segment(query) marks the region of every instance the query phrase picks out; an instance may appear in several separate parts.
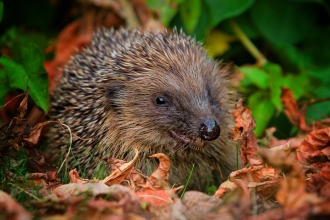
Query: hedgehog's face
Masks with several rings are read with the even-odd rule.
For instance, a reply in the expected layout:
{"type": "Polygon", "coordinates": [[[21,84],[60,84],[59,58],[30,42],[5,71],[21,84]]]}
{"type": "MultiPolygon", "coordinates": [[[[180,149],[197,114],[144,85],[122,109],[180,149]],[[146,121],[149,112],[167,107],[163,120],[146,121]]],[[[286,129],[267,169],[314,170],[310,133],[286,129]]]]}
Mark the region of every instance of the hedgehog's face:
{"type": "Polygon", "coordinates": [[[134,140],[140,140],[151,147],[156,146],[168,146],[178,150],[182,150],[193,149],[202,150],[206,144],[215,140],[220,136],[222,128],[227,125],[226,118],[226,111],[225,107],[228,100],[228,93],[220,76],[216,67],[207,69],[193,66],[185,69],[181,68],[175,71],[181,71],[181,74],[169,73],[161,69],[158,73],[153,72],[140,78],[136,78],[123,86],[113,86],[116,90],[116,96],[109,97],[112,101],[115,110],[121,123],[121,130],[127,133],[134,134],[134,140]],[[208,71],[208,75],[207,73],[200,71],[208,71]]]}
{"type": "Polygon", "coordinates": [[[154,118],[158,117],[160,123],[164,123],[165,135],[169,135],[174,139],[177,144],[172,147],[183,148],[192,147],[196,149],[202,149],[206,142],[214,140],[219,137],[221,130],[218,120],[212,111],[212,104],[207,102],[212,99],[205,96],[205,100],[203,104],[204,108],[210,108],[203,111],[196,111],[197,107],[193,105],[196,99],[200,98],[198,97],[188,96],[184,101],[181,95],[177,95],[182,91],[178,91],[173,95],[167,91],[162,93],[156,93],[151,99],[154,111],[154,118]]]}

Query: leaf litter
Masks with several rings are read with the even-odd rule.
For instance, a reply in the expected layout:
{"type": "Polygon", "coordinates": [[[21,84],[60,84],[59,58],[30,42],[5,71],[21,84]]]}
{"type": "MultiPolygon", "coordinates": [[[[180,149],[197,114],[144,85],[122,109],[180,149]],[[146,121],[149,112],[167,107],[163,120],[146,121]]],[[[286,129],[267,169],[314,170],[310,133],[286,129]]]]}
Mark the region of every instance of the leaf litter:
{"type": "MultiPolygon", "coordinates": [[[[14,159],[15,152],[23,149],[26,153],[32,171],[25,176],[19,176],[8,170],[5,175],[10,184],[16,187],[15,193],[36,194],[40,195],[28,202],[24,207],[20,205],[6,193],[1,190],[0,201],[0,208],[4,217],[14,216],[24,216],[25,220],[35,216],[67,219],[76,218],[88,219],[97,216],[101,219],[216,219],[232,219],[236,218],[247,219],[281,219],[296,218],[303,219],[330,216],[330,162],[330,128],[326,127],[311,131],[298,146],[291,147],[291,142],[287,140],[274,140],[268,138],[269,148],[260,148],[253,132],[256,125],[249,109],[241,104],[243,100],[239,100],[233,112],[235,119],[235,126],[232,130],[234,139],[239,145],[242,168],[231,173],[228,180],[221,185],[213,196],[200,192],[192,191],[185,192],[183,199],[179,199],[178,195],[182,187],[172,188],[169,183],[170,160],[162,153],[149,156],[159,160],[159,168],[152,173],[150,177],[146,177],[134,168],[134,164],[140,153],[135,149],[135,157],[128,162],[112,158],[106,159],[106,164],[112,168],[108,176],[103,179],[82,179],[75,168],[69,172],[70,183],[61,185],[57,168],[46,163],[43,157],[35,147],[39,139],[42,127],[50,122],[44,122],[31,127],[24,117],[27,111],[27,92],[17,111],[17,115],[7,124],[1,125],[1,131],[6,134],[6,139],[1,139],[1,156],[14,159]],[[31,212],[25,210],[30,207],[34,207],[35,211],[31,212]]],[[[299,116],[302,112],[296,112],[299,116]]]]}

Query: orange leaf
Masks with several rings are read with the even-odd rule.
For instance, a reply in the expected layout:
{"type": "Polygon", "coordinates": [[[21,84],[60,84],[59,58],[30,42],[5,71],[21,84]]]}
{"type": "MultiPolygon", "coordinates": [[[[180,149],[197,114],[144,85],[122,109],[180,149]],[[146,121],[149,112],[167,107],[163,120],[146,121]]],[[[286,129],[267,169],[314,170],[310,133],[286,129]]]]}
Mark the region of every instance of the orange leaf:
{"type": "Polygon", "coordinates": [[[76,168],[72,170],[69,173],[70,183],[87,183],[90,181],[87,179],[82,179],[79,175],[76,168]]]}
{"type": "Polygon", "coordinates": [[[145,188],[154,189],[165,189],[169,188],[170,185],[168,181],[169,177],[170,165],[170,161],[168,157],[165,154],[161,153],[157,153],[159,154],[154,154],[148,157],[157,158],[159,159],[159,165],[157,170],[152,173],[150,177],[145,186],[145,188]]]}
{"type": "Polygon", "coordinates": [[[253,119],[251,110],[247,107],[242,106],[242,99],[240,99],[237,103],[235,108],[232,113],[235,119],[235,127],[232,129],[233,133],[233,140],[238,140],[239,142],[239,148],[241,160],[243,166],[244,166],[251,161],[250,160],[255,158],[257,154],[258,150],[258,147],[256,138],[253,132],[256,126],[254,119],[253,119]]]}
{"type": "Polygon", "coordinates": [[[113,172],[103,180],[100,182],[104,183],[109,186],[112,185],[116,184],[120,184],[130,173],[134,167],[133,167],[138,157],[139,153],[139,152],[136,148],[135,151],[135,155],[133,159],[129,162],[124,164],[119,168],[113,172]]]}
{"type": "Polygon", "coordinates": [[[304,162],[312,163],[317,161],[328,160],[329,162],[330,133],[330,127],[328,127],[311,132],[307,135],[302,143],[298,148],[296,154],[297,157],[299,161],[304,162]]]}
{"type": "Polygon", "coordinates": [[[23,219],[27,220],[32,219],[31,215],[19,204],[6,193],[0,190],[0,205],[1,215],[0,213],[1,218],[6,219],[23,219]]]}
{"type": "Polygon", "coordinates": [[[146,202],[152,205],[157,207],[166,205],[172,203],[173,203],[173,199],[172,199],[175,194],[176,188],[172,188],[174,189],[162,190],[147,189],[145,190],[140,192],[136,192],[136,194],[141,202],[146,202]]]}

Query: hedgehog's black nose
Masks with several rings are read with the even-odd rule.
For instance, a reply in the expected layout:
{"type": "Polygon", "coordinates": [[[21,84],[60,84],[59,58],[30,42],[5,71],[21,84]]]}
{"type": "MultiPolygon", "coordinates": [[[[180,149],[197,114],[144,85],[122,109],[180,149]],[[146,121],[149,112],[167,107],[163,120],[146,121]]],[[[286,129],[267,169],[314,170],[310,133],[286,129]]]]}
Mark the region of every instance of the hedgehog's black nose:
{"type": "Polygon", "coordinates": [[[201,134],[201,138],[204,140],[206,140],[210,141],[216,139],[220,134],[220,128],[214,120],[207,119],[205,122],[201,124],[200,130],[201,134]]]}

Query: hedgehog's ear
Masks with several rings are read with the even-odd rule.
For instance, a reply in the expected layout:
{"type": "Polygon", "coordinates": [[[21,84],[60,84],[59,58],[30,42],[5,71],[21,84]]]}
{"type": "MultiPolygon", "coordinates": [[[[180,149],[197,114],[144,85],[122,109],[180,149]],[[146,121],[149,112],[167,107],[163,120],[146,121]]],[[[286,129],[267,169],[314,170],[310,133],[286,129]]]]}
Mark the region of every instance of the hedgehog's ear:
{"type": "Polygon", "coordinates": [[[105,93],[106,91],[106,96],[110,104],[114,109],[115,111],[118,108],[116,100],[117,99],[120,97],[120,91],[124,90],[125,86],[123,83],[117,82],[111,82],[111,84],[107,87],[105,93]]]}

